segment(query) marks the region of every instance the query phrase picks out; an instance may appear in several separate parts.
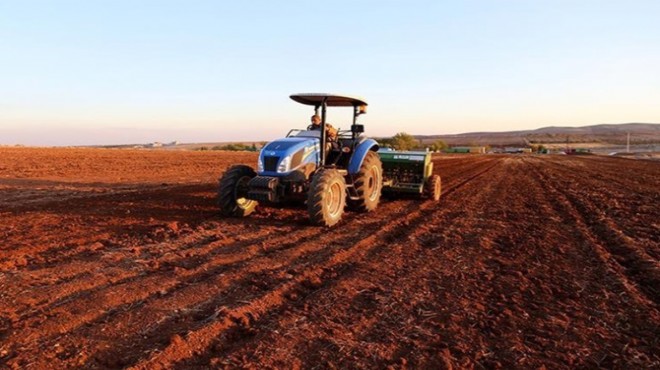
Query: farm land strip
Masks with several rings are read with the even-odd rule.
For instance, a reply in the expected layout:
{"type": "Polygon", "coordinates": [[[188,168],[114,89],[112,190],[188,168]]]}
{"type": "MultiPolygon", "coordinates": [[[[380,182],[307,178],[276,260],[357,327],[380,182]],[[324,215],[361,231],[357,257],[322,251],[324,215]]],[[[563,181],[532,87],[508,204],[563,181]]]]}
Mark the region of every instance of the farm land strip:
{"type": "Polygon", "coordinates": [[[232,163],[254,164],[254,153],[88,149],[0,148],[0,368],[97,368],[302,367],[507,367],[604,367],[647,368],[660,366],[660,291],[660,162],[593,156],[435,156],[435,171],[443,177],[443,195],[439,203],[404,198],[383,200],[376,212],[364,214],[349,213],[337,228],[323,229],[308,225],[304,208],[261,208],[248,219],[219,218],[214,202],[217,177],[232,163]]]}

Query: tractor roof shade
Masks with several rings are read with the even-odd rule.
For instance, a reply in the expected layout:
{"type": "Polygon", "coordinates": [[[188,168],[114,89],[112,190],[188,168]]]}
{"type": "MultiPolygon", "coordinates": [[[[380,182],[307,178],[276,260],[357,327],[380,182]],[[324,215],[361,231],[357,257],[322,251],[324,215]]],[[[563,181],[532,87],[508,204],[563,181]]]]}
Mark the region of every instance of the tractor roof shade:
{"type": "Polygon", "coordinates": [[[319,93],[304,93],[300,94],[294,94],[290,96],[291,99],[302,104],[316,106],[320,106],[325,98],[327,106],[332,107],[354,107],[368,104],[363,98],[359,97],[342,95],[319,93]]]}

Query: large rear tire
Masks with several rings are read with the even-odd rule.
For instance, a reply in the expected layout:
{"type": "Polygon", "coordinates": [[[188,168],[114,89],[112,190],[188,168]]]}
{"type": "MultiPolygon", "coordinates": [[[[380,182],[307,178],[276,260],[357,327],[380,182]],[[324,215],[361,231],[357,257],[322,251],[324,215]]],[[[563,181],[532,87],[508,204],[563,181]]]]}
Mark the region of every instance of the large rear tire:
{"type": "Polygon", "coordinates": [[[354,177],[355,181],[354,184],[359,199],[354,200],[349,199],[348,204],[350,209],[359,212],[367,212],[372,211],[377,208],[381,196],[382,188],[382,164],[379,155],[373,151],[368,151],[358,172],[354,177]]]}
{"type": "Polygon", "coordinates": [[[425,183],[423,192],[425,198],[430,200],[439,201],[441,194],[441,179],[439,175],[432,175],[427,179],[425,183]]]}
{"type": "Polygon", "coordinates": [[[307,205],[310,219],[313,224],[323,226],[332,226],[339,222],[343,214],[346,203],[346,186],[344,177],[338,171],[331,169],[320,169],[313,177],[311,185],[308,194],[307,205]]]}
{"type": "Polygon", "coordinates": [[[243,165],[233,165],[223,175],[219,181],[218,195],[217,199],[221,214],[225,216],[231,216],[242,217],[247,216],[253,212],[258,204],[258,201],[247,199],[248,186],[248,182],[257,175],[251,167],[243,165]]]}

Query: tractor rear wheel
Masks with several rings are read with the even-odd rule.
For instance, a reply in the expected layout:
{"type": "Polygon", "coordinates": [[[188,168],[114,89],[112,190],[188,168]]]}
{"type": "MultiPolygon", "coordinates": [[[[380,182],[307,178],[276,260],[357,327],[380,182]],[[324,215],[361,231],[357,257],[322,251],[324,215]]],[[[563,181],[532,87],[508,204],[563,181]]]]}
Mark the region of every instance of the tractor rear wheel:
{"type": "Polygon", "coordinates": [[[218,196],[217,201],[222,215],[227,216],[233,216],[242,217],[247,216],[253,212],[258,204],[258,201],[247,199],[248,185],[249,181],[256,176],[256,172],[251,167],[243,165],[233,165],[223,175],[219,181],[218,196]]]}
{"type": "Polygon", "coordinates": [[[307,202],[309,217],[313,224],[324,226],[332,226],[341,220],[346,202],[346,186],[344,177],[336,170],[330,169],[320,169],[313,177],[311,185],[308,194],[307,202]]]}
{"type": "Polygon", "coordinates": [[[368,151],[358,172],[354,177],[354,185],[359,198],[354,200],[349,199],[348,203],[351,210],[362,212],[368,212],[377,208],[381,196],[382,186],[382,164],[379,155],[373,151],[368,151]]]}
{"type": "Polygon", "coordinates": [[[426,180],[423,191],[424,193],[424,197],[432,200],[437,201],[440,199],[441,191],[441,179],[439,175],[432,175],[426,180]]]}

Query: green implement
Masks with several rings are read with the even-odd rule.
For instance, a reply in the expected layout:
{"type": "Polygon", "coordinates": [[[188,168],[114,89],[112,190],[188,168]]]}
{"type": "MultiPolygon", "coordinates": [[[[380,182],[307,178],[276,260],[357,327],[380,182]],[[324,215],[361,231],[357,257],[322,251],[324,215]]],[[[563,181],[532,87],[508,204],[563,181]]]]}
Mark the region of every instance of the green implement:
{"type": "Polygon", "coordinates": [[[378,153],[382,162],[383,172],[383,192],[388,193],[403,193],[418,194],[425,198],[439,200],[441,189],[441,183],[440,176],[433,174],[433,170],[432,153],[428,152],[394,151],[380,150],[378,153]]]}

